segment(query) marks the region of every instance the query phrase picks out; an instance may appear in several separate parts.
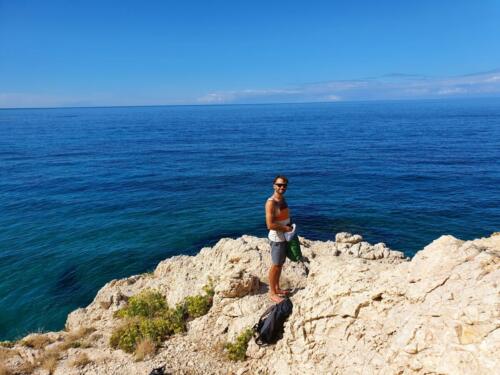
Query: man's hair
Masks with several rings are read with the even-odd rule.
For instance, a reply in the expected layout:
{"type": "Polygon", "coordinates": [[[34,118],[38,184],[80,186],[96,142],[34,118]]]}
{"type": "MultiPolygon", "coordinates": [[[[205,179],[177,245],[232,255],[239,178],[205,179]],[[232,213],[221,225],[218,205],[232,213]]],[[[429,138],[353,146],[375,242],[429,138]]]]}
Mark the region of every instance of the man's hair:
{"type": "Polygon", "coordinates": [[[276,176],[273,183],[277,183],[275,182],[279,179],[281,179],[286,183],[288,183],[288,178],[282,175],[277,175],[279,176],[276,176]]]}

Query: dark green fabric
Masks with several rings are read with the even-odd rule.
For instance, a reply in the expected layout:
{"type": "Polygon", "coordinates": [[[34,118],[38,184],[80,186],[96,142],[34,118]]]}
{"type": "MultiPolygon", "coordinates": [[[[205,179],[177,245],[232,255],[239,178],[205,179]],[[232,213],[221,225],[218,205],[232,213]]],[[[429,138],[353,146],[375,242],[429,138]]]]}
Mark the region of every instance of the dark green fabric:
{"type": "Polygon", "coordinates": [[[296,236],[287,242],[287,252],[286,254],[288,258],[292,261],[296,262],[302,259],[302,255],[299,240],[297,236],[296,236]]]}

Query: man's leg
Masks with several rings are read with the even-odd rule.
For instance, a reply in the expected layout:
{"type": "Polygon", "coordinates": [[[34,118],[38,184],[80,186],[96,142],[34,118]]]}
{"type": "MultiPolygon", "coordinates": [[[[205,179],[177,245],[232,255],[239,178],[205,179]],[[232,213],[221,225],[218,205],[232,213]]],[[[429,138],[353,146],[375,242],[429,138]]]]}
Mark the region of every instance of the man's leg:
{"type": "Polygon", "coordinates": [[[281,273],[282,265],[279,265],[273,264],[270,269],[269,272],[270,297],[271,300],[277,303],[281,302],[283,299],[278,294],[279,286],[278,288],[280,275],[281,273]]]}
{"type": "Polygon", "coordinates": [[[285,289],[281,289],[279,285],[280,276],[282,271],[283,266],[280,266],[280,268],[278,272],[276,287],[276,293],[281,296],[285,296],[290,294],[290,290],[285,289]]]}
{"type": "Polygon", "coordinates": [[[272,265],[269,272],[270,296],[271,300],[278,303],[284,299],[279,295],[282,292],[279,288],[279,281],[283,265],[285,261],[286,257],[286,242],[271,242],[271,251],[272,265]]]}

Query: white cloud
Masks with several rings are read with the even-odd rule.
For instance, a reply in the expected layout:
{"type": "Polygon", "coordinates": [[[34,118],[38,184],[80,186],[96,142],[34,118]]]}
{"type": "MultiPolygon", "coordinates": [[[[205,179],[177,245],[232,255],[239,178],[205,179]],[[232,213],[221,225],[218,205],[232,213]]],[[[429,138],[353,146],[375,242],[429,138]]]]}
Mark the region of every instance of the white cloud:
{"type": "Polygon", "coordinates": [[[421,99],[465,97],[500,96],[500,70],[488,72],[449,77],[433,77],[417,75],[397,74],[390,74],[385,76],[351,80],[337,80],[308,83],[291,87],[275,87],[260,89],[249,88],[228,91],[216,90],[195,98],[187,96],[180,98],[171,93],[149,92],[144,93],[116,92],[103,92],[83,94],[78,97],[65,93],[44,93],[0,92],[0,108],[31,107],[97,106],[102,105],[151,105],[174,104],[218,104],[300,102],[314,102],[337,101],[412,99],[421,99]]]}
{"type": "Polygon", "coordinates": [[[212,96],[220,102],[227,103],[255,103],[278,102],[301,102],[365,100],[416,99],[427,99],[447,97],[461,97],[500,96],[500,71],[489,72],[449,77],[433,77],[417,75],[392,74],[379,77],[353,80],[340,80],[310,83],[287,88],[273,88],[261,90],[245,89],[239,91],[219,92],[209,94],[199,99],[200,103],[212,96]]]}
{"type": "Polygon", "coordinates": [[[256,99],[264,100],[268,101],[278,97],[286,97],[290,98],[296,95],[300,95],[302,92],[296,89],[243,89],[245,90],[237,91],[213,92],[198,98],[196,101],[202,104],[220,104],[238,102],[243,98],[247,98],[247,100],[256,99]]]}
{"type": "Polygon", "coordinates": [[[463,94],[467,92],[468,91],[463,88],[457,87],[453,87],[455,88],[450,88],[442,89],[437,92],[438,95],[448,95],[463,94]]]}
{"type": "Polygon", "coordinates": [[[329,95],[325,97],[325,101],[341,101],[341,97],[337,95],[329,95]]]}
{"type": "Polygon", "coordinates": [[[210,93],[206,95],[197,99],[197,102],[203,104],[223,104],[233,99],[231,94],[229,93],[210,93]]]}

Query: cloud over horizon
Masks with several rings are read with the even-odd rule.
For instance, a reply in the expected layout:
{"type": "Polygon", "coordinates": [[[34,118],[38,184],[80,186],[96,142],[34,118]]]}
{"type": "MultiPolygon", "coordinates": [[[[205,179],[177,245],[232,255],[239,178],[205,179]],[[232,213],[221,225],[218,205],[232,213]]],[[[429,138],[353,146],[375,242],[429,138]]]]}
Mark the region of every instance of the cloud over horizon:
{"type": "Polygon", "coordinates": [[[500,69],[488,72],[448,77],[434,77],[417,75],[397,74],[391,74],[378,77],[350,80],[336,80],[304,84],[288,88],[278,88],[255,90],[250,89],[230,91],[215,91],[198,98],[197,102],[201,104],[235,104],[258,103],[287,102],[315,102],[338,101],[375,100],[428,99],[447,98],[456,98],[500,96],[500,69]]]}
{"type": "Polygon", "coordinates": [[[447,77],[435,77],[419,75],[399,74],[390,74],[382,76],[348,80],[335,80],[302,84],[294,87],[288,87],[261,89],[247,89],[227,91],[212,91],[198,97],[188,97],[176,98],[172,93],[143,95],[136,93],[129,95],[122,93],[103,92],[77,96],[59,94],[43,93],[0,92],[0,108],[12,108],[106,106],[176,105],[205,104],[248,104],[271,103],[320,102],[355,101],[366,100],[400,100],[423,99],[490,97],[500,97],[500,69],[487,72],[447,77]]]}

